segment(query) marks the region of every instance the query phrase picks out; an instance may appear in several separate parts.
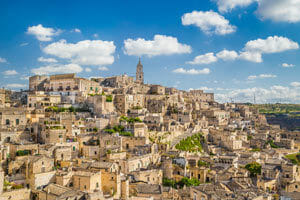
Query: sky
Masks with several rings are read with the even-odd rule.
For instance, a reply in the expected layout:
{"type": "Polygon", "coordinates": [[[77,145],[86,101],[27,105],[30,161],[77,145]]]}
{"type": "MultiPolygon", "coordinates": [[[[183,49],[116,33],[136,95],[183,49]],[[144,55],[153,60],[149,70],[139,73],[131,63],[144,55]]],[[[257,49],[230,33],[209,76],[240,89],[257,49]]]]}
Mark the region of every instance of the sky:
{"type": "Polygon", "coordinates": [[[300,37],[300,0],[163,0],[142,1],[134,0],[87,1],[75,0],[25,0],[0,0],[0,87],[16,90],[28,88],[28,76],[47,74],[76,73],[80,77],[105,77],[123,74],[134,76],[139,57],[144,65],[145,83],[159,84],[184,90],[197,89],[215,93],[215,99],[220,102],[283,103],[300,103],[300,53],[299,49],[300,37]]]}

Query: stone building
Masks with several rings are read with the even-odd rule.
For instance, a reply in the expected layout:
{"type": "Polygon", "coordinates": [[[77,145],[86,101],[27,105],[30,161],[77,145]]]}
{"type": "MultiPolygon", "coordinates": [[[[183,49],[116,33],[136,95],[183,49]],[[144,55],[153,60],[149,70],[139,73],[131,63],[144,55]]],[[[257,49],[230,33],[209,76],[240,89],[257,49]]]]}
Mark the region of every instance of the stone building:
{"type": "Polygon", "coordinates": [[[61,96],[59,95],[53,95],[45,94],[45,92],[43,91],[34,91],[36,92],[29,93],[27,96],[27,105],[29,108],[46,107],[52,106],[56,106],[61,103],[61,96]]]}
{"type": "Polygon", "coordinates": [[[101,191],[101,172],[97,172],[79,171],[75,171],[73,177],[73,188],[84,192],[89,192],[91,193],[98,190],[99,191],[101,191]]]}
{"type": "Polygon", "coordinates": [[[6,100],[5,90],[4,89],[0,89],[0,108],[5,106],[5,98],[6,100]]]}
{"type": "Polygon", "coordinates": [[[25,126],[27,123],[25,109],[21,108],[1,108],[0,111],[0,126],[3,127],[8,127],[6,128],[12,127],[25,126]]]}
{"type": "Polygon", "coordinates": [[[49,77],[48,76],[40,75],[34,75],[36,76],[29,77],[29,90],[32,91],[44,91],[45,89],[45,84],[48,80],[49,77]]]}
{"type": "Polygon", "coordinates": [[[144,84],[144,79],[143,64],[142,66],[141,61],[140,58],[136,68],[136,82],[140,84],[144,84]]]}

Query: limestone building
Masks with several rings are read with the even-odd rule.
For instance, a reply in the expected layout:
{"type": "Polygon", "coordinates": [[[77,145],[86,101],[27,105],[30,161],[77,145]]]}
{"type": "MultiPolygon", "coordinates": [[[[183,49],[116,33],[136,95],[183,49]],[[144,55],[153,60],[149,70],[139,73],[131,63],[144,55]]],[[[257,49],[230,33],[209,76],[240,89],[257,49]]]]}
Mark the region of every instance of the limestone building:
{"type": "Polygon", "coordinates": [[[142,84],[144,84],[144,80],[143,65],[141,63],[140,58],[136,68],[136,82],[142,84]]]}

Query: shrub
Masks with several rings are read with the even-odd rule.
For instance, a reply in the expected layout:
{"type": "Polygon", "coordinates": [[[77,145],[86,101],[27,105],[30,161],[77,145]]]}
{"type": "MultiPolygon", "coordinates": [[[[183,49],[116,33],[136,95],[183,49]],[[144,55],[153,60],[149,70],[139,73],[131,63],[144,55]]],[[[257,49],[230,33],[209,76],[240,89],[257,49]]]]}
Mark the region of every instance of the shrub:
{"type": "Polygon", "coordinates": [[[133,137],[133,134],[130,132],[120,132],[121,137],[122,136],[126,136],[133,137]]]}
{"type": "Polygon", "coordinates": [[[106,95],[106,102],[112,102],[112,95],[106,95]]]}
{"type": "Polygon", "coordinates": [[[163,186],[168,187],[173,187],[174,189],[175,185],[175,181],[171,179],[165,178],[163,178],[163,186]]]}
{"type": "Polygon", "coordinates": [[[244,167],[250,172],[250,174],[252,177],[257,175],[260,174],[261,174],[261,166],[260,164],[256,162],[253,162],[248,164],[244,167]]]}
{"type": "Polygon", "coordinates": [[[200,160],[198,160],[198,163],[197,163],[199,167],[204,166],[205,167],[209,167],[210,164],[204,161],[200,160]]]}
{"type": "Polygon", "coordinates": [[[195,152],[202,152],[203,149],[201,144],[205,142],[204,138],[201,133],[199,133],[192,136],[186,138],[180,141],[175,147],[177,149],[182,151],[195,152]]]}

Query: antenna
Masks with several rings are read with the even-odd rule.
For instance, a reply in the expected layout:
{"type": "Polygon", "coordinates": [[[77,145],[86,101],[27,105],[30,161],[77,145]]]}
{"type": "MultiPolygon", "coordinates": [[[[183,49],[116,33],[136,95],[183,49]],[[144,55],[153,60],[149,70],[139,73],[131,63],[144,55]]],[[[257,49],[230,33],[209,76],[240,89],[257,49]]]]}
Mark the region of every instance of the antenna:
{"type": "Polygon", "coordinates": [[[256,104],[256,96],[254,92],[254,104],[256,104]]]}

